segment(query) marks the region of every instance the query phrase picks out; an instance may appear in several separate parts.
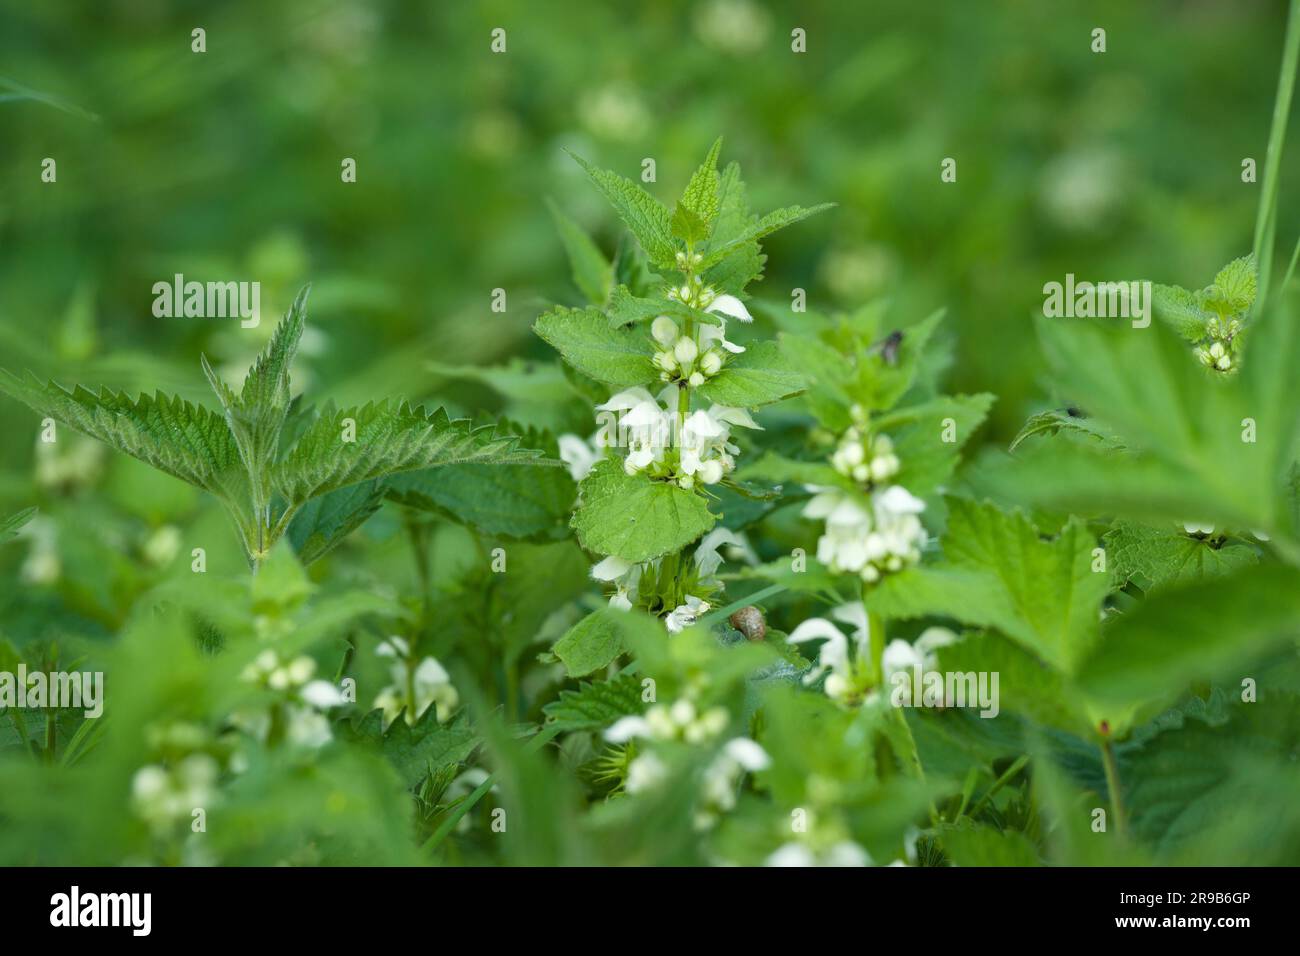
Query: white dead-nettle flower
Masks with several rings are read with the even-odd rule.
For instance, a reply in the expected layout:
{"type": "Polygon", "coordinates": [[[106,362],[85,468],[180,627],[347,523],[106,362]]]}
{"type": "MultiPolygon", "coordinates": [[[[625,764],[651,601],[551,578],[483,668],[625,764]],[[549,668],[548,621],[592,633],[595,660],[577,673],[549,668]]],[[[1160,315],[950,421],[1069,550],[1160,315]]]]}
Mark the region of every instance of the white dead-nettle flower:
{"type": "Polygon", "coordinates": [[[869,507],[857,497],[840,489],[808,486],[815,494],[803,510],[804,517],[825,519],[826,529],[818,542],[817,559],[833,571],[856,573],[866,582],[875,582],[885,573],[897,571],[920,561],[920,550],[926,542],[926,533],[918,516],[925,508],[924,502],[896,485],[872,493],[869,507]]]}
{"type": "MultiPolygon", "coordinates": [[[[332,738],[329,721],[324,712],[346,703],[339,687],[325,680],[312,680],[316,667],[315,661],[303,654],[287,661],[273,650],[263,650],[240,674],[243,680],[278,692],[282,697],[285,738],[292,745],[315,749],[329,743],[332,738]]],[[[272,724],[272,713],[268,707],[243,709],[230,714],[231,724],[263,743],[268,739],[272,724]]]]}
{"type": "MultiPolygon", "coordinates": [[[[609,600],[610,605],[629,611],[638,599],[640,580],[647,570],[658,571],[661,559],[635,564],[610,555],[593,567],[590,573],[594,579],[613,584],[616,590],[609,600]]],[[[695,549],[696,581],[702,590],[711,592],[721,585],[715,575],[723,560],[720,550],[723,546],[739,550],[744,560],[751,560],[752,550],[743,536],[720,526],[703,537],[695,549]]],[[[687,595],[682,604],[674,608],[664,620],[669,633],[677,633],[692,625],[710,609],[711,604],[702,597],[687,595]]]]}
{"type": "Polygon", "coordinates": [[[774,867],[866,867],[872,865],[871,857],[865,849],[851,840],[844,840],[832,844],[821,850],[815,850],[805,842],[788,842],[782,845],[767,858],[764,865],[774,867]]]}
{"type": "Polygon", "coordinates": [[[713,826],[720,816],[735,808],[737,787],[744,773],[766,770],[771,764],[770,757],[758,743],[746,736],[730,739],[705,770],[701,781],[700,802],[694,818],[694,824],[697,830],[704,830],[713,826]]]}
{"type": "Polygon", "coordinates": [[[629,795],[655,788],[664,782],[669,777],[669,767],[657,756],[651,752],[646,752],[636,756],[628,766],[624,789],[629,795]]]}
{"type": "Polygon", "coordinates": [[[677,740],[692,744],[700,744],[717,737],[727,728],[730,718],[725,708],[718,706],[699,712],[694,701],[688,697],[682,697],[670,704],[654,704],[642,715],[630,715],[619,719],[605,731],[605,738],[612,743],[621,744],[636,739],[659,741],[677,740]]]}
{"type": "Polygon", "coordinates": [[[577,435],[570,433],[560,434],[557,439],[559,456],[566,466],[572,478],[576,481],[582,481],[604,454],[604,450],[600,445],[600,438],[602,433],[598,432],[595,436],[586,440],[577,435]]]}
{"type": "Polygon", "coordinates": [[[868,437],[863,430],[855,426],[848,429],[841,438],[831,460],[832,466],[840,473],[864,485],[874,485],[883,483],[897,474],[901,466],[900,460],[894,453],[892,441],[887,435],[878,435],[873,438],[868,437]]]}
{"type": "MultiPolygon", "coordinates": [[[[729,354],[738,354],[745,351],[743,347],[730,342],[725,337],[726,322],[719,317],[717,325],[704,324],[691,336],[684,334],[669,316],[661,315],[652,322],[651,335],[662,350],[656,353],[652,361],[659,370],[661,381],[672,383],[684,382],[691,387],[698,387],[721,371],[729,354]]],[[[739,310],[746,313],[743,304],[739,304],[739,310]]],[[[723,315],[716,307],[709,310],[723,315]]]]}
{"type": "MultiPolygon", "coordinates": [[[[891,640],[882,653],[882,670],[885,682],[891,683],[894,675],[901,672],[910,675],[917,671],[923,674],[936,670],[938,666],[937,649],[956,643],[960,639],[956,633],[946,628],[931,627],[922,632],[913,644],[901,639],[891,640]]],[[[906,692],[900,696],[904,707],[912,704],[912,684],[910,680],[899,687],[906,692]]]]}
{"type": "Polygon", "coordinates": [[[596,408],[600,411],[620,412],[619,434],[626,437],[628,452],[624,460],[624,471],[630,475],[648,471],[653,477],[674,477],[681,487],[690,488],[696,483],[715,484],[734,469],[739,448],[729,440],[732,427],[760,428],[746,409],[716,405],[690,413],[679,425],[678,414],[679,388],[670,385],[656,397],[640,386],[620,392],[596,408]],[[670,454],[675,445],[676,454],[670,454]]]}
{"type": "Polygon", "coordinates": [[[804,678],[804,684],[813,684],[825,673],[826,677],[824,688],[826,695],[839,703],[852,706],[862,702],[867,696],[870,689],[870,627],[865,605],[861,602],[851,602],[833,608],[830,615],[834,620],[852,626],[852,642],[833,621],[825,618],[813,618],[800,623],[788,637],[788,641],[795,644],[821,639],[825,639],[819,650],[816,664],[804,678]]]}
{"type": "Polygon", "coordinates": [[[431,704],[436,706],[436,716],[439,722],[448,721],[459,703],[459,696],[443,666],[433,656],[426,656],[414,665],[409,660],[409,645],[404,638],[393,636],[378,647],[376,654],[396,658],[390,670],[392,683],[381,690],[375,699],[374,706],[383,709],[385,723],[390,724],[404,708],[407,722],[413,725],[431,704]],[[414,671],[410,673],[411,689],[414,694],[414,702],[408,700],[408,669],[414,666],[414,671]]]}
{"type": "Polygon", "coordinates": [[[206,753],[195,753],[186,757],[170,769],[158,764],[147,765],[138,769],[132,780],[131,804],[136,813],[155,833],[164,834],[181,820],[189,820],[195,809],[211,807],[217,800],[216,782],[220,769],[215,759],[206,753]]]}

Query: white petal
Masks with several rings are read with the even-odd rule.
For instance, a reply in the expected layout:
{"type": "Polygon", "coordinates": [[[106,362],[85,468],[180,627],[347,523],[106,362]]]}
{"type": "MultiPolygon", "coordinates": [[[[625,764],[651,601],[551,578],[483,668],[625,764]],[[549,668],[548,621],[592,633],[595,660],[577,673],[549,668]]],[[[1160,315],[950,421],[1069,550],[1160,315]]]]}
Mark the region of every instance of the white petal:
{"type": "Polygon", "coordinates": [[[924,511],[925,505],[922,500],[914,496],[900,485],[894,485],[876,494],[873,499],[877,512],[891,515],[918,514],[924,511]]]}
{"type": "Polygon", "coordinates": [[[597,410],[606,411],[626,411],[644,402],[654,403],[654,398],[645,388],[637,387],[617,393],[603,404],[596,406],[597,410]]]}
{"type": "Polygon", "coordinates": [[[709,410],[709,415],[717,421],[752,429],[762,430],[761,426],[755,421],[747,409],[737,407],[714,405],[709,410]]]}
{"type": "Polygon", "coordinates": [[[604,732],[605,739],[614,743],[623,743],[635,738],[651,736],[650,726],[643,716],[626,716],[619,719],[604,732]]]}
{"type": "Polygon", "coordinates": [[[751,772],[765,770],[771,765],[771,759],[764,749],[756,742],[749,738],[739,737],[728,742],[724,748],[724,752],[741,767],[751,772]]]}
{"type": "Polygon", "coordinates": [[[716,297],[705,311],[726,315],[742,322],[752,322],[753,318],[741,300],[729,293],[716,297]]]}
{"type": "Polygon", "coordinates": [[[301,699],[317,708],[324,709],[342,705],[346,701],[340,689],[333,684],[323,680],[315,680],[305,685],[300,692],[301,699]]]}
{"type": "Polygon", "coordinates": [[[622,577],[633,567],[631,563],[612,555],[604,559],[591,569],[591,576],[595,579],[605,581],[612,581],[622,577]]]}

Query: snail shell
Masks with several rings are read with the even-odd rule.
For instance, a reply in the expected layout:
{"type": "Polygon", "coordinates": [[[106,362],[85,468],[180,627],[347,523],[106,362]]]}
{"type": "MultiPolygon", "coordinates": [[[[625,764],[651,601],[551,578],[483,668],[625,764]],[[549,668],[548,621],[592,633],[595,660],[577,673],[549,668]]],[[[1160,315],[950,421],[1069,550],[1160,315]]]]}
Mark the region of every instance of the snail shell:
{"type": "Polygon", "coordinates": [[[730,624],[738,631],[745,635],[748,640],[757,642],[764,640],[766,633],[766,624],[763,612],[755,606],[751,605],[742,608],[731,615],[729,619],[730,624]]]}

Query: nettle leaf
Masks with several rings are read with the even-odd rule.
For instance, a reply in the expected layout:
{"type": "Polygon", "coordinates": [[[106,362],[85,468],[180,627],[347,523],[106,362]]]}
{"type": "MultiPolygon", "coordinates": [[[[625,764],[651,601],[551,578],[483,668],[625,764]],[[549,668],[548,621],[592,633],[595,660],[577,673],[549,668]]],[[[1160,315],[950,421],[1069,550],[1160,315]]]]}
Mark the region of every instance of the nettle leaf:
{"type": "Polygon", "coordinates": [[[681,198],[679,205],[690,211],[704,225],[706,233],[719,213],[720,204],[719,195],[720,176],[717,170],[717,161],[723,140],[719,137],[713,144],[704,161],[692,176],[681,198]]]}
{"type": "Polygon", "coordinates": [[[614,206],[617,213],[633,234],[653,263],[661,268],[670,269],[676,268],[675,258],[678,247],[674,240],[670,214],[666,207],[635,182],[610,171],[598,169],[574,154],[570,153],[609,202],[614,206]]]}
{"type": "Polygon", "coordinates": [[[881,417],[876,424],[877,428],[890,434],[901,466],[895,480],[914,494],[925,497],[943,489],[959,462],[961,450],[985,420],[995,400],[991,393],[945,396],[881,417]]]}
{"type": "Polygon", "coordinates": [[[373,515],[382,505],[385,493],[382,483],[376,480],[342,488],[308,501],[298,512],[290,523],[287,534],[303,565],[307,565],[324,556],[373,515]]]}
{"type": "Polygon", "coordinates": [[[768,450],[757,460],[741,467],[737,474],[744,479],[794,485],[806,484],[843,487],[848,490],[854,489],[854,484],[838,472],[826,460],[802,461],[789,458],[768,450]]]}
{"type": "Polygon", "coordinates": [[[584,548],[602,555],[613,555],[634,563],[650,560],[685,547],[710,529],[715,521],[703,497],[672,482],[653,480],[644,475],[626,475],[619,460],[605,459],[598,463],[580,485],[581,504],[574,514],[571,524],[584,548]]]}
{"type": "Polygon", "coordinates": [[[1014,830],[1000,830],[988,824],[968,822],[958,826],[952,825],[943,827],[938,834],[946,854],[955,866],[982,867],[1039,866],[1041,862],[1034,844],[1021,832],[1014,830]]]}
{"type": "Polygon", "coordinates": [[[656,619],[640,611],[606,607],[594,612],[573,626],[553,647],[553,653],[565,666],[570,677],[582,677],[606,667],[622,654],[630,641],[663,639],[666,633],[662,624],[656,619]]]}
{"type": "Polygon", "coordinates": [[[875,609],[884,616],[909,617],[935,613],[974,625],[994,627],[1063,673],[1070,675],[1098,639],[1100,606],[1109,589],[1109,575],[1092,571],[1096,541],[1082,522],[1072,518],[1052,540],[1044,540],[1022,512],[1005,512],[993,505],[948,498],[950,513],[943,545],[946,562],[937,566],[916,568],[885,578],[872,594],[875,609]]]}
{"type": "Polygon", "coordinates": [[[899,331],[893,349],[887,352],[885,343],[881,343],[860,359],[856,382],[852,383],[853,398],[869,410],[889,410],[899,401],[916,380],[927,344],[942,321],[945,310],[939,310],[909,328],[899,331]]]}
{"type": "Polygon", "coordinates": [[[581,682],[577,690],[563,690],[557,700],[543,707],[549,725],[563,732],[601,730],[623,717],[642,713],[645,708],[640,679],[630,673],[602,682],[581,682]]]}
{"type": "Polygon", "coordinates": [[[4,543],[17,537],[18,533],[34,518],[38,508],[30,507],[20,511],[13,515],[0,521],[0,543],[4,543]]]}
{"type": "Polygon", "coordinates": [[[1117,588],[1131,581],[1146,590],[1199,582],[1220,577],[1236,569],[1257,564],[1259,557],[1255,549],[1245,543],[1230,543],[1214,536],[1199,537],[1174,529],[1148,527],[1134,522],[1120,521],[1102,537],[1117,588]]]}
{"type": "Polygon", "coordinates": [[[709,236],[709,225],[697,214],[691,209],[680,203],[675,208],[671,219],[672,235],[691,245],[701,242],[709,236]]]}
{"type": "Polygon", "coordinates": [[[608,300],[613,279],[613,267],[587,233],[574,221],[562,213],[554,203],[548,201],[548,207],[554,219],[570,264],[574,283],[592,305],[601,306],[608,300]]]}
{"type": "Polygon", "coordinates": [[[1209,316],[1202,306],[1201,297],[1196,293],[1177,286],[1153,285],[1152,290],[1152,310],[1155,317],[1166,324],[1188,342],[1195,343],[1205,338],[1209,316]]]}
{"type": "Polygon", "coordinates": [[[1243,313],[1249,310],[1255,301],[1257,290],[1257,267],[1255,258],[1252,254],[1234,260],[1218,272],[1211,287],[1206,289],[1203,296],[1205,307],[1225,315],[1243,313]]]}
{"type": "Polygon", "coordinates": [[[721,371],[694,391],[701,399],[721,405],[751,408],[779,401],[801,393],[805,384],[802,375],[790,361],[782,355],[778,342],[762,341],[748,347],[744,353],[730,357],[721,371]]]}
{"type": "Polygon", "coordinates": [[[1156,592],[1108,628],[1102,639],[1081,664],[1079,684],[1101,701],[1120,703],[1144,701],[1180,691],[1193,681],[1218,676],[1241,677],[1243,665],[1271,648],[1285,646],[1300,635],[1300,570],[1290,567],[1263,565],[1239,569],[1216,580],[1211,586],[1197,584],[1156,592]]]}
{"type": "Polygon", "coordinates": [[[142,395],[136,399],[105,389],[97,394],[79,386],[71,392],[52,382],[43,384],[30,373],[26,379],[0,369],[0,390],[28,405],[40,415],[47,416],[173,476],[231,501],[248,485],[239,452],[224,419],[208,409],[159,392],[152,396],[142,395]]]}
{"type": "Polygon", "coordinates": [[[1053,436],[1063,432],[1072,433],[1095,440],[1099,447],[1118,450],[1123,448],[1122,440],[1108,426],[1073,409],[1054,409],[1033,415],[1029,418],[1010,444],[1009,450],[1014,451],[1027,439],[1037,436],[1053,436]]]}
{"type": "MultiPolygon", "coordinates": [[[[264,482],[263,466],[273,458],[279,446],[281,433],[290,409],[290,371],[305,325],[305,311],[310,286],[302,289],[248,372],[238,397],[221,381],[203,355],[201,363],[204,373],[222,405],[227,423],[247,469],[256,481],[264,482]]],[[[267,488],[253,489],[264,499],[267,488]]]]}
{"type": "Polygon", "coordinates": [[[474,428],[468,420],[450,420],[442,408],[428,414],[422,409],[386,400],[321,415],[305,432],[291,451],[270,470],[275,489],[294,507],[336,489],[401,472],[469,462],[519,463],[536,459],[536,452],[518,450],[518,436],[500,435],[493,426],[474,428]],[[355,433],[355,440],[344,441],[345,430],[355,433]]]}
{"type": "Polygon", "coordinates": [[[543,339],[559,351],[565,360],[577,370],[601,382],[620,387],[643,385],[659,378],[651,360],[653,352],[649,338],[640,332],[610,327],[610,323],[600,311],[588,308],[579,310],[557,307],[538,317],[533,330],[543,339]]]}
{"type": "Polygon", "coordinates": [[[481,741],[463,713],[444,725],[437,720],[437,706],[430,706],[413,726],[407,723],[404,713],[385,730],[382,710],[373,710],[351,725],[341,723],[345,739],[376,746],[396,769],[408,789],[415,787],[428,776],[446,768],[458,766],[470,757],[481,741]]]}
{"type": "Polygon", "coordinates": [[[707,269],[715,265],[737,250],[774,232],[833,207],[834,203],[825,203],[811,207],[791,206],[778,209],[765,215],[747,226],[735,237],[712,247],[704,256],[699,268],[707,269]]]}
{"type": "Polygon", "coordinates": [[[613,328],[620,328],[642,322],[669,311],[668,304],[661,299],[645,298],[634,296],[625,285],[619,285],[614,291],[606,312],[608,325],[613,328]]]}
{"type": "MultiPolygon", "coordinates": [[[[448,465],[434,469],[409,472],[386,479],[385,489],[389,498],[407,506],[432,512],[471,526],[489,536],[519,540],[556,540],[565,537],[578,487],[565,468],[543,461],[516,464],[476,463],[448,465]]],[[[520,433],[520,442],[527,448],[540,450],[554,459],[558,457],[557,443],[551,433],[530,429],[520,433]]]]}

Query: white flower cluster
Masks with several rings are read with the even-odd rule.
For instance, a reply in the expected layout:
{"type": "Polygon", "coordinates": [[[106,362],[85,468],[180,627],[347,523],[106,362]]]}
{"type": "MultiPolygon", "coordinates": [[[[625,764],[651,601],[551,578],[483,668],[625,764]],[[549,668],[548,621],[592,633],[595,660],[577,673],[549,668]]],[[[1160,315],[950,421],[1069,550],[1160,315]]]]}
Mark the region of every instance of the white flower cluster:
{"type": "MultiPolygon", "coordinates": [[[[316,669],[315,660],[302,655],[285,662],[273,649],[261,652],[240,674],[243,680],[283,694],[285,740],[293,745],[311,749],[322,747],[332,739],[327,711],[346,702],[340,689],[328,681],[312,680],[316,669]]],[[[262,742],[266,741],[271,731],[272,715],[269,709],[245,709],[231,714],[229,722],[262,742]]]]}
{"type": "Polygon", "coordinates": [[[619,431],[625,433],[629,451],[624,461],[624,471],[630,475],[646,472],[654,477],[673,479],[681,488],[692,488],[696,483],[715,484],[735,469],[735,456],[740,450],[730,440],[731,427],[760,428],[746,409],[715,405],[691,413],[679,422],[678,405],[681,389],[669,385],[656,397],[644,388],[637,387],[620,392],[596,408],[600,411],[620,413],[619,431]]]}
{"type": "MultiPolygon", "coordinates": [[[[959,639],[958,635],[950,629],[939,627],[930,627],[921,633],[913,644],[897,638],[889,642],[882,654],[883,683],[890,685],[895,674],[900,673],[912,674],[916,671],[925,674],[938,669],[937,649],[956,643],[959,639]]],[[[919,705],[920,701],[912,702],[912,686],[910,682],[899,686],[903,706],[919,705]]]]}
{"type": "MultiPolygon", "coordinates": [[[[739,354],[745,351],[743,347],[730,342],[725,338],[726,320],[719,317],[717,325],[702,324],[694,336],[683,334],[671,317],[661,314],[652,322],[651,335],[661,349],[654,356],[653,363],[660,371],[661,380],[670,383],[685,383],[691,387],[699,387],[722,370],[729,354],[739,354]]],[[[748,323],[752,318],[743,304],[733,296],[712,296],[708,290],[701,290],[700,299],[711,303],[704,311],[720,315],[728,315],[748,323]]],[[[669,297],[690,301],[685,295],[690,287],[669,292],[669,297]]]]}
{"type": "MultiPolygon", "coordinates": [[[[692,745],[702,745],[719,738],[731,721],[725,708],[716,706],[700,713],[691,697],[682,697],[670,705],[655,704],[642,716],[626,716],[614,723],[604,734],[611,743],[627,743],[635,738],[658,742],[677,741],[692,745]]],[[[714,824],[720,816],[734,807],[736,787],[744,773],[763,770],[770,766],[770,758],[760,745],[746,737],[736,737],[726,742],[704,771],[701,780],[700,801],[696,810],[695,823],[697,829],[706,829],[714,824]]],[[[627,793],[633,794],[657,787],[667,779],[669,768],[653,749],[637,754],[628,766],[624,788],[627,793]]]]}
{"type": "MultiPolygon", "coordinates": [[[[719,527],[705,535],[695,549],[696,582],[711,591],[721,583],[716,580],[716,573],[723,560],[720,550],[724,545],[732,548],[733,557],[737,552],[746,560],[756,563],[757,559],[744,536],[725,528],[719,527]]],[[[615,592],[610,598],[610,605],[626,610],[631,609],[639,597],[641,577],[648,571],[658,569],[661,559],[635,564],[611,555],[592,568],[591,575],[597,580],[614,584],[615,592]]],[[[673,608],[665,618],[665,625],[670,633],[678,633],[694,623],[712,607],[708,601],[693,595],[686,595],[683,603],[673,608]]]]}
{"type": "Polygon", "coordinates": [[[837,472],[865,485],[881,484],[897,474],[901,464],[894,452],[892,441],[887,435],[880,434],[872,438],[855,426],[848,429],[841,438],[830,462],[837,472]]]}
{"type": "Polygon", "coordinates": [[[219,772],[217,760],[205,753],[192,753],[169,768],[159,764],[150,764],[138,769],[132,780],[131,804],[135,812],[157,835],[166,835],[181,820],[191,820],[194,810],[210,808],[217,800],[216,784],[219,772]]]}
{"type": "Polygon", "coordinates": [[[1232,354],[1233,340],[1241,330],[1241,324],[1236,318],[1223,322],[1217,317],[1212,317],[1207,324],[1207,337],[1211,340],[1208,345],[1200,345],[1194,351],[1199,361],[1204,365],[1218,371],[1229,372],[1235,369],[1232,354]]]}
{"type": "Polygon", "coordinates": [[[825,532],[818,540],[817,560],[837,573],[856,573],[866,582],[875,583],[883,575],[917,563],[927,535],[918,515],[924,511],[925,503],[900,486],[894,485],[872,492],[867,506],[856,496],[837,488],[808,486],[815,494],[803,510],[804,517],[826,520],[825,532]]]}
{"type": "Polygon", "coordinates": [[[396,658],[390,670],[392,684],[383,688],[375,698],[374,706],[383,709],[385,724],[391,724],[405,707],[407,724],[414,724],[430,705],[436,705],[436,716],[439,722],[447,722],[459,704],[459,696],[443,666],[433,656],[425,656],[417,665],[408,663],[410,652],[408,641],[398,636],[392,636],[376,650],[379,655],[396,658]],[[408,699],[408,678],[414,697],[413,707],[408,699]]]}

